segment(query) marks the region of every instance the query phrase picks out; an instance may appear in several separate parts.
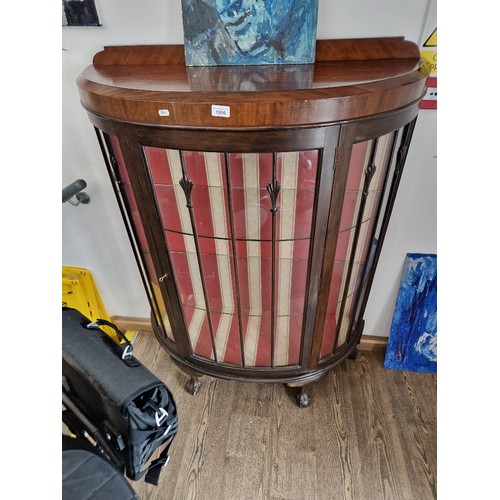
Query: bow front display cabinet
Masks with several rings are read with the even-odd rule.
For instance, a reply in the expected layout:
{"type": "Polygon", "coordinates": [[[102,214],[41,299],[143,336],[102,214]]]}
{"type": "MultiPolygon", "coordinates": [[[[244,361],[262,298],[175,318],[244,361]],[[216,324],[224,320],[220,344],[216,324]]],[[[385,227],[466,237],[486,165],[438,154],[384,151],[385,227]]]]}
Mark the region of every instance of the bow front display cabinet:
{"type": "Polygon", "coordinates": [[[245,381],[284,383],[297,388],[299,406],[310,404],[305,387],[354,353],[363,330],[363,315],[406,158],[427,75],[415,44],[398,37],[390,38],[317,41],[315,64],[295,65],[185,67],[183,46],[112,46],[98,53],[77,80],[82,103],[94,125],[151,307],[151,319],[156,338],[177,365],[189,375],[188,389],[194,394],[199,389],[201,374],[245,381]]]}

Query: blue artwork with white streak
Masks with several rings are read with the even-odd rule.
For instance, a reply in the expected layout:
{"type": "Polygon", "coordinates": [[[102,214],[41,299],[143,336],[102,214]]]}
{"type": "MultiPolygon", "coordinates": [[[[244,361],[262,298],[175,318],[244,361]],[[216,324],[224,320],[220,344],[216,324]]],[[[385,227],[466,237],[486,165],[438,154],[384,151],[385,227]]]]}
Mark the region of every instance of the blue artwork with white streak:
{"type": "Polygon", "coordinates": [[[390,369],[437,373],[437,256],[433,254],[407,254],[405,265],[394,313],[386,355],[384,367],[390,369]]]}
{"type": "Polygon", "coordinates": [[[272,64],[308,64],[314,62],[316,37],[318,0],[182,0],[185,56],[187,66],[251,65],[272,64]]]}

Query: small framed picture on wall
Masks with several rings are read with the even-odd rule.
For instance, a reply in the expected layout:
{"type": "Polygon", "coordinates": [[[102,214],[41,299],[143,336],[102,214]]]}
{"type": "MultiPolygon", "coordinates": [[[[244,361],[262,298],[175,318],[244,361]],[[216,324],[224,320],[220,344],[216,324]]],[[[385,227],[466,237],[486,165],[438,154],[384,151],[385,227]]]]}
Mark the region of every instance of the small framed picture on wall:
{"type": "Polygon", "coordinates": [[[62,0],[62,26],[101,26],[94,0],[62,0]]]}

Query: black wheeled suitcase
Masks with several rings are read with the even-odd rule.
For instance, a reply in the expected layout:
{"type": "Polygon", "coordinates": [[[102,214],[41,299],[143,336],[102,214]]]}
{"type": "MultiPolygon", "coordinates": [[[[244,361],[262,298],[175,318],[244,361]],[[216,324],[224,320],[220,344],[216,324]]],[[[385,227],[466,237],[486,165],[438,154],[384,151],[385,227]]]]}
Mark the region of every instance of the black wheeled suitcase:
{"type": "Polygon", "coordinates": [[[114,325],[104,320],[91,321],[75,309],[62,308],[62,353],[63,403],[70,415],[68,422],[78,421],[116,465],[121,465],[128,479],[137,480],[145,476],[144,481],[156,485],[162,468],[169,460],[168,450],[179,428],[175,401],[168,387],[133,356],[133,346],[114,325]],[[111,326],[124,340],[124,344],[118,344],[98,326],[111,326]]]}

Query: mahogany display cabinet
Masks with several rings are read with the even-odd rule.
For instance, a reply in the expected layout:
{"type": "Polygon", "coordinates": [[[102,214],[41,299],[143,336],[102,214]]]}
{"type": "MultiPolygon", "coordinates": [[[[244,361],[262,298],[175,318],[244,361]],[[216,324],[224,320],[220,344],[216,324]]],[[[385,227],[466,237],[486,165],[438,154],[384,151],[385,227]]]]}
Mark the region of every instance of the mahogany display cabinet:
{"type": "Polygon", "coordinates": [[[364,326],[363,314],[393,207],[427,77],[417,45],[400,37],[389,38],[317,41],[315,64],[303,65],[185,67],[183,46],[113,46],[99,52],[77,80],[82,103],[94,126],[151,307],[151,322],[156,338],[177,365],[189,375],[188,389],[194,394],[199,388],[201,375],[248,381],[282,383],[296,388],[299,406],[310,404],[306,386],[355,353],[364,326]]]}

